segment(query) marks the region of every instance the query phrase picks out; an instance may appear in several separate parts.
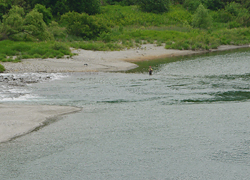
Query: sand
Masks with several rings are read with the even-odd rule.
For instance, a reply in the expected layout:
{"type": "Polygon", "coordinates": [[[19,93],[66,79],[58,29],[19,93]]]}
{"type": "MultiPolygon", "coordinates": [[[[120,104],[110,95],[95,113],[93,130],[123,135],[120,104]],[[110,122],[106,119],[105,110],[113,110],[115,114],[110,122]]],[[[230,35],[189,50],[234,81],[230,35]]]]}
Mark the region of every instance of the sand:
{"type": "Polygon", "coordinates": [[[60,116],[79,111],[81,110],[81,108],[62,106],[35,105],[22,105],[0,104],[0,143],[5,142],[28,133],[32,131],[38,127],[43,126],[45,122],[59,117],[60,116]]]}
{"type": "MultiPolygon", "coordinates": [[[[72,49],[73,53],[79,54],[71,58],[53,59],[31,59],[23,60],[19,63],[7,63],[9,62],[2,63],[6,69],[6,73],[13,73],[20,72],[18,73],[31,72],[88,72],[123,71],[135,68],[138,66],[132,62],[150,60],[168,57],[204,53],[208,51],[177,50],[165,49],[164,46],[157,46],[150,44],[146,44],[139,48],[119,51],[101,51],[79,50],[72,49]]],[[[5,142],[30,132],[36,128],[43,125],[47,121],[58,116],[79,111],[81,110],[80,108],[59,106],[33,105],[16,105],[0,104],[0,142],[5,142]]],[[[221,46],[217,49],[210,51],[221,51],[246,47],[249,47],[249,44],[244,46],[221,46]]]]}
{"type": "MultiPolygon", "coordinates": [[[[6,69],[5,73],[24,72],[48,72],[46,73],[55,72],[89,72],[120,71],[124,71],[138,67],[132,62],[150,60],[168,57],[177,56],[196,54],[200,53],[209,52],[207,51],[178,50],[169,49],[165,49],[164,46],[158,46],[151,44],[143,45],[139,48],[117,51],[102,51],[80,50],[72,49],[73,53],[79,54],[71,58],[53,59],[29,59],[23,60],[19,63],[12,63],[6,62],[2,63],[6,69]]],[[[233,49],[245,47],[249,47],[249,45],[244,46],[221,46],[217,49],[211,51],[217,51],[233,49]]]]}

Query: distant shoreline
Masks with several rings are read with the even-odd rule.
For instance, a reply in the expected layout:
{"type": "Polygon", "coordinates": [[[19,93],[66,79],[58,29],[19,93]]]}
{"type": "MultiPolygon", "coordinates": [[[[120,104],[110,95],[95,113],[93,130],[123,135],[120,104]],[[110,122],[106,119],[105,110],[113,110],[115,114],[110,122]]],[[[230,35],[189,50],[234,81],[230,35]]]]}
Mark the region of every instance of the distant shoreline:
{"type": "Polygon", "coordinates": [[[73,53],[79,54],[68,59],[67,58],[61,59],[25,59],[18,63],[3,62],[1,63],[6,69],[5,73],[14,73],[37,72],[55,73],[76,72],[102,72],[123,71],[130,70],[135,68],[138,66],[134,62],[151,60],[176,56],[180,56],[198,54],[209,52],[224,51],[229,50],[249,47],[249,45],[236,46],[234,45],[227,45],[219,46],[218,49],[214,49],[207,51],[178,50],[171,49],[167,49],[163,46],[157,46],[153,44],[147,44],[140,47],[141,48],[123,50],[119,51],[96,51],[77,49],[72,49],[73,53]]]}

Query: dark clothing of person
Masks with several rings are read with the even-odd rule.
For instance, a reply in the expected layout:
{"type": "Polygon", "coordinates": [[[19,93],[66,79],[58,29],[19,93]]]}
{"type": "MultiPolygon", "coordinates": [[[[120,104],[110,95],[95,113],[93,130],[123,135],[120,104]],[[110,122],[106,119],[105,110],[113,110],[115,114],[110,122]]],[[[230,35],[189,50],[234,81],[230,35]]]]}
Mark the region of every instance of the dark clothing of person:
{"type": "Polygon", "coordinates": [[[152,75],[152,70],[153,72],[152,68],[149,68],[149,75],[152,75]]]}

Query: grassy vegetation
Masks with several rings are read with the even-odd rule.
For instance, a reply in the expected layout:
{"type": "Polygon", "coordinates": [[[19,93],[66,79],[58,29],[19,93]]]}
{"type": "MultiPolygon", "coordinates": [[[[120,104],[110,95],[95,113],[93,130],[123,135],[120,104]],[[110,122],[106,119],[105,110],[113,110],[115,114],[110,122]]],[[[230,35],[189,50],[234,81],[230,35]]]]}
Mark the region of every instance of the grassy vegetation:
{"type": "Polygon", "coordinates": [[[0,64],[0,73],[4,72],[5,70],[4,66],[0,64]]]}
{"type": "Polygon", "coordinates": [[[172,6],[170,12],[159,14],[141,12],[136,6],[128,6],[110,5],[108,6],[103,6],[100,14],[91,17],[97,21],[101,22],[109,27],[111,31],[101,33],[99,37],[91,40],[83,39],[83,38],[67,34],[66,27],[62,24],[53,22],[47,27],[48,31],[53,35],[54,41],[27,42],[5,40],[0,42],[0,61],[4,62],[8,61],[17,62],[22,59],[35,58],[60,58],[64,56],[73,56],[70,50],[70,47],[83,49],[101,51],[99,50],[107,51],[120,50],[126,48],[130,48],[139,46],[145,43],[154,43],[158,46],[165,45],[165,48],[169,49],[202,50],[215,49],[221,45],[242,45],[250,43],[250,28],[241,26],[234,21],[222,22],[218,20],[218,12],[209,11],[210,15],[217,18],[208,29],[200,29],[192,27],[192,14],[181,6],[180,5],[172,6]]]}
{"type": "Polygon", "coordinates": [[[6,40],[2,41],[0,41],[0,61],[5,62],[18,62],[22,59],[37,58],[60,58],[64,56],[65,55],[71,56],[73,55],[70,50],[68,45],[66,43],[56,42],[17,42],[6,40]]]}

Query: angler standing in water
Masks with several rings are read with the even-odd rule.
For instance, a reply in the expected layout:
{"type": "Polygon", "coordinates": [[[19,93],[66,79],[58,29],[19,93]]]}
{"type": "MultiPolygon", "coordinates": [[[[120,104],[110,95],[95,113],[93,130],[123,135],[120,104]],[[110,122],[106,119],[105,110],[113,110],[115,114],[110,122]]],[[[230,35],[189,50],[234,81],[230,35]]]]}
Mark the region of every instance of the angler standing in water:
{"type": "Polygon", "coordinates": [[[152,74],[153,68],[152,70],[151,66],[149,66],[149,75],[153,75],[152,74]]]}

